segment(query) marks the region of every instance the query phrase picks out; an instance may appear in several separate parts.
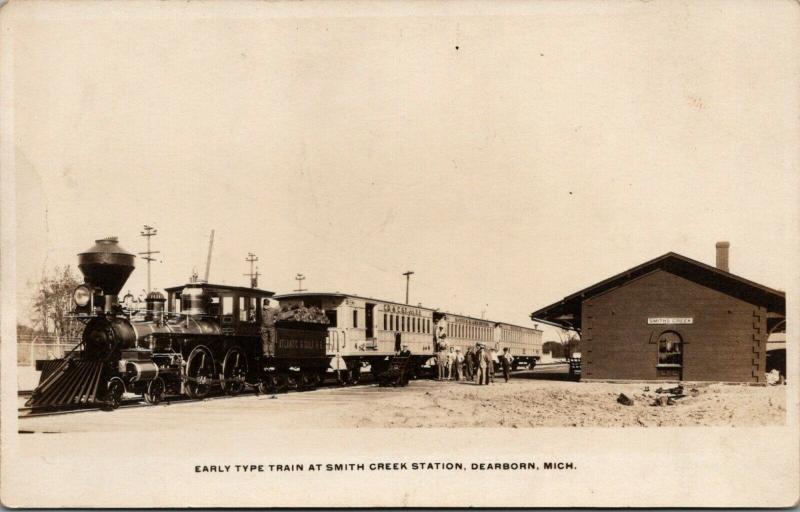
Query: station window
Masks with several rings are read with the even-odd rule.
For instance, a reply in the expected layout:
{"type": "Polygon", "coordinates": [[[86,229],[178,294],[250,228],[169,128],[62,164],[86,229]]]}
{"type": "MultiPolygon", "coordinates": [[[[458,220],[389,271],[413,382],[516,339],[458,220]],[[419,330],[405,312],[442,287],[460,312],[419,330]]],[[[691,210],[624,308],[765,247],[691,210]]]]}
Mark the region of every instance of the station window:
{"type": "Polygon", "coordinates": [[[407,324],[406,322],[406,318],[405,316],[401,316],[401,329],[402,331],[406,331],[407,324]]]}
{"type": "Polygon", "coordinates": [[[675,331],[666,331],[659,336],[658,347],[658,365],[682,366],[682,339],[675,331]]]}
{"type": "Polygon", "coordinates": [[[357,310],[353,310],[353,327],[356,328],[358,327],[358,314],[357,310]]]}
{"type": "Polygon", "coordinates": [[[385,314],[383,314],[383,330],[387,330],[387,315],[385,314]]]}

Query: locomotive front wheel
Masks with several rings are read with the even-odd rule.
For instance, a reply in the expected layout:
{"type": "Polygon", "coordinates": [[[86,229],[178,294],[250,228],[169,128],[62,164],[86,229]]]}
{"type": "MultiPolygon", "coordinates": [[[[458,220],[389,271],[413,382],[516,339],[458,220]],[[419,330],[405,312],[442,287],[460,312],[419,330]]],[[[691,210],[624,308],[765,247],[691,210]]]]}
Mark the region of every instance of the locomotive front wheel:
{"type": "Polygon", "coordinates": [[[121,379],[117,378],[113,378],[108,384],[107,391],[107,398],[108,406],[112,409],[117,409],[121,404],[122,396],[125,390],[125,386],[121,379]]]}
{"type": "Polygon", "coordinates": [[[213,359],[209,351],[203,347],[196,347],[191,353],[188,359],[186,367],[186,375],[187,379],[186,386],[186,392],[189,397],[195,399],[202,399],[209,393],[213,379],[214,381],[214,364],[213,359]]]}
{"type": "Polygon", "coordinates": [[[222,383],[223,390],[226,394],[234,396],[239,394],[245,389],[246,383],[246,377],[248,373],[248,365],[246,355],[241,347],[236,346],[230,348],[227,352],[223,364],[223,373],[224,379],[222,383]]]}
{"type": "Polygon", "coordinates": [[[157,378],[149,382],[144,396],[145,402],[152,405],[156,405],[160,403],[165,395],[166,387],[162,377],[157,377],[157,378]]]}

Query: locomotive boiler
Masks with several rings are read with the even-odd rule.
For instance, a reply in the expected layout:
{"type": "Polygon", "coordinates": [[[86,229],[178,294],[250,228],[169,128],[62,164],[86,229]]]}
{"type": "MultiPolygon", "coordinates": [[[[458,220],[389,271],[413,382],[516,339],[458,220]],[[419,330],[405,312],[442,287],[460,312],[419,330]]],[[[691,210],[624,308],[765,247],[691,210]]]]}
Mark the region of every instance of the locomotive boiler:
{"type": "Polygon", "coordinates": [[[140,395],[149,403],[158,403],[167,395],[185,395],[192,398],[202,398],[217,390],[234,396],[250,386],[262,392],[282,391],[290,387],[310,388],[322,381],[330,363],[325,344],[327,318],[304,315],[301,321],[286,319],[264,325],[264,309],[273,293],[266,290],[195,282],[166,289],[167,297],[158,292],[147,294],[144,311],[126,309],[118,300],[119,293],[133,270],[135,257],[120,247],[116,238],[104,238],[77,257],[85,282],[73,291],[73,317],[85,324],[80,343],[59,360],[37,361],[37,369],[42,371],[40,382],[26,405],[36,408],[48,408],[89,405],[119,406],[125,393],[140,395]]]}

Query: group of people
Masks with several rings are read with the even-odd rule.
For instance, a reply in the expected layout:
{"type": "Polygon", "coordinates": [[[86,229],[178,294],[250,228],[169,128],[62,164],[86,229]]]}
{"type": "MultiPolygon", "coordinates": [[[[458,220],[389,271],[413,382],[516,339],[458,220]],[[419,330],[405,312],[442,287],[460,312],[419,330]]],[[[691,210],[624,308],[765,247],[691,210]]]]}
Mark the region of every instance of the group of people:
{"type": "Polygon", "coordinates": [[[437,356],[438,380],[473,381],[479,385],[487,385],[494,382],[494,375],[498,367],[502,367],[504,380],[509,382],[513,358],[508,348],[504,348],[501,356],[496,348],[488,349],[484,343],[479,343],[472,347],[468,348],[466,353],[462,353],[460,348],[443,346],[440,344],[437,356]]]}

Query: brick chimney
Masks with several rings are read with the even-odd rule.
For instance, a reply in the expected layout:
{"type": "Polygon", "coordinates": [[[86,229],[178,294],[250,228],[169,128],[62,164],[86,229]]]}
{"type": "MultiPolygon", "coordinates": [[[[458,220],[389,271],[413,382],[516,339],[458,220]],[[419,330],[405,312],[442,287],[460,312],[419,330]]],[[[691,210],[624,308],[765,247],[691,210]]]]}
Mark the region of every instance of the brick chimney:
{"type": "Polygon", "coordinates": [[[717,268],[726,272],[729,272],[729,251],[730,243],[726,241],[721,241],[716,243],[716,268],[717,268]]]}

